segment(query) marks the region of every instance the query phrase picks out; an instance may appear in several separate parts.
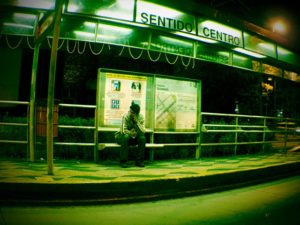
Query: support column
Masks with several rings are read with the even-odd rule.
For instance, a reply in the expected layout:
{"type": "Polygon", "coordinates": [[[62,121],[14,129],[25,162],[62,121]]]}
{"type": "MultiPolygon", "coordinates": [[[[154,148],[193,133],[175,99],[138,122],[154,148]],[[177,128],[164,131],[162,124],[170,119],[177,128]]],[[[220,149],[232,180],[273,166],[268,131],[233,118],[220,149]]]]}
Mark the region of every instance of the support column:
{"type": "Polygon", "coordinates": [[[48,175],[53,175],[53,120],[53,116],[55,88],[56,63],[57,59],[57,51],[60,29],[60,24],[62,13],[63,4],[64,0],[56,0],[55,18],[52,44],[51,53],[50,64],[49,75],[48,90],[47,113],[47,153],[48,171],[48,175]]]}
{"type": "Polygon", "coordinates": [[[35,133],[35,112],[36,106],[35,108],[36,96],[36,88],[37,70],[38,64],[39,52],[40,44],[36,44],[34,49],[33,62],[32,69],[31,82],[30,99],[30,103],[29,122],[29,141],[30,157],[30,161],[33,162],[34,162],[35,158],[35,142],[36,138],[35,133]]]}

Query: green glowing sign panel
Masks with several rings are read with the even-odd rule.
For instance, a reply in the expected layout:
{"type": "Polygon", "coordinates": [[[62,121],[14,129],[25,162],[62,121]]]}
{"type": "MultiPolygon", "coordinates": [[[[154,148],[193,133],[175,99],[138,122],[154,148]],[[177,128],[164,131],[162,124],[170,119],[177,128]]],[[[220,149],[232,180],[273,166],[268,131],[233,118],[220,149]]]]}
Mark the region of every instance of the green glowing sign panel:
{"type": "Polygon", "coordinates": [[[151,40],[150,46],[150,50],[153,50],[168,53],[180,55],[189,56],[193,56],[193,47],[194,43],[185,39],[171,37],[154,33],[153,34],[151,40]]]}
{"type": "Polygon", "coordinates": [[[245,49],[247,49],[261,54],[275,58],[276,58],[276,48],[275,44],[266,41],[262,39],[252,35],[245,33],[244,34],[245,49]]]}
{"type": "Polygon", "coordinates": [[[110,18],[118,19],[122,20],[133,21],[134,9],[134,0],[79,0],[69,0],[67,11],[73,13],[77,13],[93,15],[110,18]]]}
{"type": "Polygon", "coordinates": [[[33,35],[34,31],[34,28],[37,20],[37,16],[34,14],[22,13],[16,12],[12,12],[14,13],[6,13],[0,14],[0,32],[3,34],[10,34],[29,35],[33,35]]]}
{"type": "Polygon", "coordinates": [[[196,56],[197,58],[205,60],[223,64],[229,64],[230,62],[230,52],[225,49],[220,48],[216,47],[206,44],[202,43],[198,43],[197,46],[197,51],[196,56]]]}
{"type": "Polygon", "coordinates": [[[285,48],[278,46],[277,50],[278,52],[278,59],[285,62],[298,66],[300,65],[300,59],[299,55],[297,55],[289,50],[285,48]]]}
{"type": "Polygon", "coordinates": [[[184,32],[194,34],[196,33],[195,17],[177,10],[172,8],[153,3],[148,1],[138,0],[137,3],[136,18],[136,22],[149,25],[168,29],[180,32],[184,32]]]}
{"type": "Polygon", "coordinates": [[[253,58],[245,56],[245,55],[234,53],[233,56],[232,64],[235,66],[252,70],[257,71],[259,70],[259,66],[257,66],[258,61],[253,60],[253,58]]]}
{"type": "Polygon", "coordinates": [[[116,25],[111,24],[107,23],[99,23],[97,37],[97,42],[105,43],[109,43],[119,45],[128,46],[132,46],[140,48],[146,48],[148,45],[149,33],[148,31],[144,31],[141,29],[135,29],[132,27],[116,25]]]}
{"type": "Polygon", "coordinates": [[[205,19],[200,19],[199,17],[198,22],[198,35],[207,38],[215,40],[226,43],[232,45],[242,47],[243,45],[242,32],[239,30],[224,25],[217,22],[205,19]]]}
{"type": "Polygon", "coordinates": [[[97,24],[95,22],[72,18],[70,17],[64,17],[61,23],[61,25],[60,36],[65,38],[77,40],[86,41],[95,41],[95,32],[97,24]]]}

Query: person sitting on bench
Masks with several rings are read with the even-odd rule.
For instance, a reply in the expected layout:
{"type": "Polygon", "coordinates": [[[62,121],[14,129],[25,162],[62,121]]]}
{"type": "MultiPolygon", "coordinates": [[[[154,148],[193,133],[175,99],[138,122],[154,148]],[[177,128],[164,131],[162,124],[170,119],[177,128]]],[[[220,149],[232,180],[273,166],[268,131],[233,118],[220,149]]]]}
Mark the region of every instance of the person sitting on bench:
{"type": "Polygon", "coordinates": [[[144,156],[146,140],[145,133],[144,121],[144,117],[140,113],[140,106],[132,102],[130,109],[127,114],[123,115],[121,124],[120,131],[116,132],[115,137],[117,143],[121,145],[120,158],[120,164],[122,168],[128,167],[128,151],[130,145],[137,145],[138,147],[135,156],[135,165],[139,167],[144,167],[144,156]]]}

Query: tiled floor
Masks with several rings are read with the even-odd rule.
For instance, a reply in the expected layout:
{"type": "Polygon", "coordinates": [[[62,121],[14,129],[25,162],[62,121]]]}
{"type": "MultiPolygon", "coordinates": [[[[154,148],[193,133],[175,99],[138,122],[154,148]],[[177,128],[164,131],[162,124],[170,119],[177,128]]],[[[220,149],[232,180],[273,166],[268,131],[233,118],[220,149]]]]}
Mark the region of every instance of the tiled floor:
{"type": "Polygon", "coordinates": [[[146,162],[146,167],[142,168],[137,167],[133,164],[128,168],[121,168],[117,162],[104,161],[97,164],[93,162],[73,161],[54,161],[54,175],[48,175],[47,161],[30,162],[18,160],[7,160],[2,159],[0,162],[0,183],[65,183],[69,184],[90,183],[106,183],[136,181],[143,181],[163,179],[178,179],[190,177],[198,177],[225,173],[263,168],[271,166],[288,164],[296,162],[300,162],[300,152],[283,153],[263,154],[221,158],[205,158],[198,160],[189,159],[185,160],[170,160],[146,162]]]}

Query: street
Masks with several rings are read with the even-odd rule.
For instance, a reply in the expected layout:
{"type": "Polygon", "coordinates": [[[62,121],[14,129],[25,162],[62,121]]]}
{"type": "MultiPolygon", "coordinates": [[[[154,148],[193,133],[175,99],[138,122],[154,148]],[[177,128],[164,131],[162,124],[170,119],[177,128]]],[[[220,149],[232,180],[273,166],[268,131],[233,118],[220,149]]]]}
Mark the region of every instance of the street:
{"type": "Polygon", "coordinates": [[[65,224],[79,225],[88,224],[95,225],[99,224],[108,225],[179,225],[231,225],[235,224],[242,225],[286,225],[300,225],[300,219],[299,213],[300,207],[300,175],[274,181],[233,190],[198,196],[177,199],[156,201],[152,202],[120,204],[110,205],[51,207],[1,207],[1,213],[0,224],[7,225],[15,225],[22,224],[31,225],[35,224],[40,225],[56,225],[65,224]]]}

